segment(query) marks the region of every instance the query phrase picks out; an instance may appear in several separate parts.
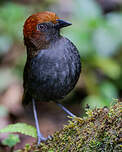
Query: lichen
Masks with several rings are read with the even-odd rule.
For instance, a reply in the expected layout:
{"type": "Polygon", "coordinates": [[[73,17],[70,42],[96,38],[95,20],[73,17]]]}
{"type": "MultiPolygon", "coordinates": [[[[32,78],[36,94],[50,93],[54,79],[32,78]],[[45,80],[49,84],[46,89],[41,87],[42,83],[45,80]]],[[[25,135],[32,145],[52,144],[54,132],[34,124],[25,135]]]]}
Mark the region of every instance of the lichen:
{"type": "Polygon", "coordinates": [[[37,147],[36,143],[34,143],[28,150],[26,147],[22,150],[19,151],[22,152],[118,152],[122,151],[122,133],[120,132],[122,124],[122,106],[121,101],[119,101],[116,103],[108,109],[109,108],[100,108],[92,110],[91,109],[87,110],[87,117],[83,118],[76,117],[69,121],[68,125],[65,125],[63,129],[59,131],[54,134],[52,139],[48,140],[44,143],[42,143],[37,147]]]}

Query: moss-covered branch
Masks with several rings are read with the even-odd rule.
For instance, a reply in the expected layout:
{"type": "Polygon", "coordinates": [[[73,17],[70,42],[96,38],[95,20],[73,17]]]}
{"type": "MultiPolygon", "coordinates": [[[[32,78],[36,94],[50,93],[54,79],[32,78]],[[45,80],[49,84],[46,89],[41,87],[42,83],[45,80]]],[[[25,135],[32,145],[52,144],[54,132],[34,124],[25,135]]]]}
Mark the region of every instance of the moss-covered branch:
{"type": "Polygon", "coordinates": [[[118,102],[112,106],[108,109],[106,108],[102,108],[91,110],[90,109],[87,111],[87,115],[89,115],[85,118],[81,118],[77,117],[72,119],[73,120],[68,122],[70,123],[64,127],[61,131],[57,132],[54,134],[52,139],[47,141],[46,143],[41,143],[39,147],[37,147],[35,143],[31,146],[27,147],[27,146],[20,152],[120,152],[122,149],[122,144],[121,146],[122,139],[122,135],[120,132],[122,120],[122,109],[121,102],[118,102]]]}

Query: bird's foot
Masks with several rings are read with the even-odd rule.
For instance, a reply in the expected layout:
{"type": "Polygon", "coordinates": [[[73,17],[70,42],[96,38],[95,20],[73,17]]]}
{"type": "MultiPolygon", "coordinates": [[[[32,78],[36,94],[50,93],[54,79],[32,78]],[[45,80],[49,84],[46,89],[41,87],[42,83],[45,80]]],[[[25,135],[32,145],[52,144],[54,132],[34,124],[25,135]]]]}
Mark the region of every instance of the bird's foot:
{"type": "Polygon", "coordinates": [[[41,142],[44,142],[48,140],[48,139],[52,139],[51,135],[50,137],[49,135],[46,139],[41,133],[38,137],[38,143],[37,141],[38,146],[41,142]]]}

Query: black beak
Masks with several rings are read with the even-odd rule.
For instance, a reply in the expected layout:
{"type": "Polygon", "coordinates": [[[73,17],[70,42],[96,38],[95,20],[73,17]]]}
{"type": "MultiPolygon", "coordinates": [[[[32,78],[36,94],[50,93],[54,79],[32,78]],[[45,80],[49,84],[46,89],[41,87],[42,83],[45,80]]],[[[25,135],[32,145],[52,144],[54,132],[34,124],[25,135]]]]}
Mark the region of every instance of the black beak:
{"type": "Polygon", "coordinates": [[[58,19],[56,20],[57,22],[55,25],[56,28],[61,28],[66,27],[72,25],[72,24],[68,22],[61,19],[58,19]]]}

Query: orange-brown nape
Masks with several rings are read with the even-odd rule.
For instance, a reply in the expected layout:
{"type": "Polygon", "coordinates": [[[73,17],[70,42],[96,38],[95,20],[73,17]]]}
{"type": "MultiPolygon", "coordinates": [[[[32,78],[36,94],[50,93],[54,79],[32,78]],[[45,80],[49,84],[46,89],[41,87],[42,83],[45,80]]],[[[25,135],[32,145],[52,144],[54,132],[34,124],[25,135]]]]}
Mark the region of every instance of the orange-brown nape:
{"type": "Polygon", "coordinates": [[[55,20],[59,19],[58,15],[57,17],[55,13],[47,11],[44,12],[39,12],[30,16],[25,22],[24,25],[23,31],[24,37],[28,37],[32,35],[31,34],[34,32],[37,32],[36,25],[40,23],[49,22],[51,22],[55,24],[56,23],[58,22],[55,20]]]}

